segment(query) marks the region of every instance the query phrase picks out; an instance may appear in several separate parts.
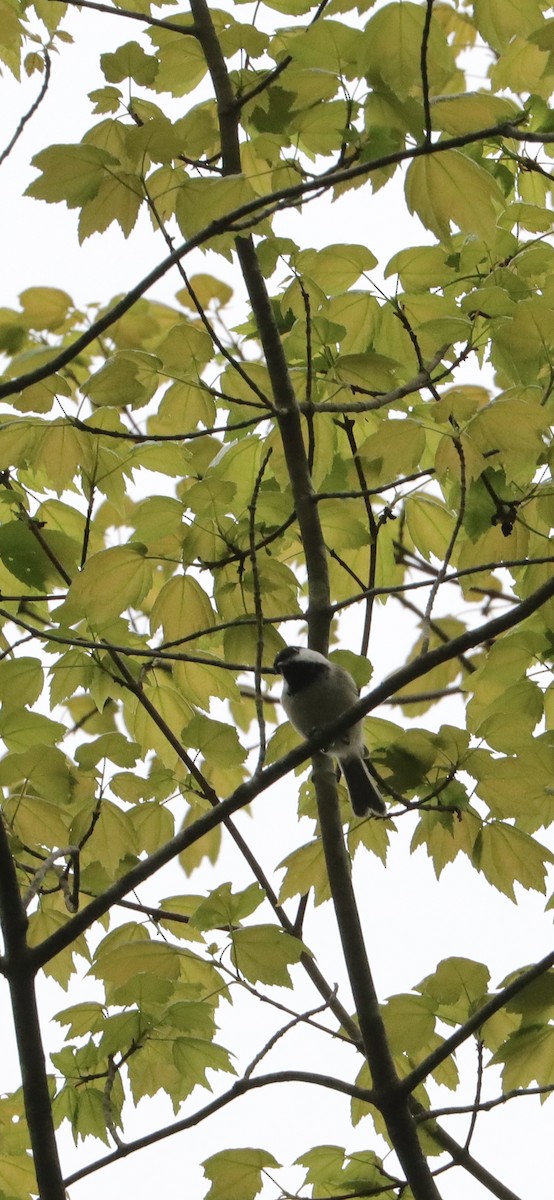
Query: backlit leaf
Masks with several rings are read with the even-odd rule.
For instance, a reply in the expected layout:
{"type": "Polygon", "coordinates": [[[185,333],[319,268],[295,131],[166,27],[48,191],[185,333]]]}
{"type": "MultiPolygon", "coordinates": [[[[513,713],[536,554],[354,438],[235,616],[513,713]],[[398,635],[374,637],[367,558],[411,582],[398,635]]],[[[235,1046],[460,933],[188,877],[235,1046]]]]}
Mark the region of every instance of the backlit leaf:
{"type": "Polygon", "coordinates": [[[454,136],[476,129],[483,129],[512,120],[519,115],[517,106],[507,98],[496,96],[487,91],[470,93],[453,98],[439,97],[432,106],[432,118],[434,126],[454,136]]]}
{"type": "Polygon", "coordinates": [[[100,61],[106,80],[111,83],[117,83],[126,78],[132,78],[137,84],[148,85],[152,83],[157,73],[158,65],[155,56],[147,55],[137,42],[130,42],[119,47],[115,53],[102,55],[100,61]]]}
{"type": "Polygon", "coordinates": [[[158,628],[162,626],[165,642],[175,642],[181,638],[185,639],[191,634],[207,629],[214,623],[214,613],[209,599],[195,578],[187,575],[177,575],[167,582],[157,598],[152,610],[150,620],[151,632],[155,633],[158,628]]]}
{"type": "Polygon", "coordinates": [[[262,1188],[264,1168],[276,1169],[279,1165],[273,1156],[264,1150],[251,1148],[243,1149],[233,1148],[224,1152],[213,1155],[202,1163],[204,1172],[211,1183],[206,1200],[254,1200],[262,1188]]]}
{"type": "Polygon", "coordinates": [[[184,1082],[186,1091],[190,1090],[197,1085],[203,1086],[211,1090],[211,1086],[206,1076],[206,1070],[223,1071],[232,1074],[236,1074],[227,1051],[212,1040],[188,1037],[177,1037],[173,1045],[173,1055],[175,1064],[184,1082]]]}
{"type": "Polygon", "coordinates": [[[497,50],[502,48],[515,35],[527,35],[537,28],[541,21],[542,7],[540,0],[505,0],[474,0],[475,22],[480,34],[497,50]]]}
{"type": "Polygon", "coordinates": [[[40,660],[25,656],[0,661],[0,700],[3,711],[11,707],[18,707],[29,704],[33,704],[38,698],[43,688],[43,667],[40,660]]]}
{"type": "Polygon", "coordinates": [[[544,894],[547,865],[554,861],[553,854],[533,838],[510,825],[503,822],[494,821],[484,826],[477,838],[474,852],[476,865],[493,885],[515,902],[514,884],[518,883],[525,888],[535,890],[544,894]]]}
{"type": "Polygon", "coordinates": [[[21,521],[10,521],[0,527],[0,559],[14,576],[29,587],[44,589],[47,580],[57,573],[39,538],[34,535],[30,526],[21,521]]]}
{"type": "Polygon", "coordinates": [[[235,930],[232,935],[233,960],[239,973],[252,983],[261,982],[287,987],[292,987],[289,971],[289,967],[299,961],[304,951],[302,943],[276,927],[265,925],[235,930]]]}
{"type": "Polygon", "coordinates": [[[151,584],[152,566],[145,557],[141,546],[130,543],[126,546],[114,547],[103,551],[89,559],[70,587],[67,599],[57,613],[70,622],[78,620],[84,616],[94,625],[99,627],[110,622],[128,607],[139,604],[151,584]],[[114,577],[118,581],[115,589],[111,582],[114,577]]]}
{"type": "MultiPolygon", "coordinates": [[[[383,79],[395,94],[405,98],[415,87],[421,87],[421,77],[418,58],[413,47],[421,44],[424,21],[424,10],[419,4],[409,3],[391,3],[384,6],[372,16],[367,24],[360,53],[361,61],[373,80],[383,79]]],[[[431,68],[431,83],[434,88],[443,86],[455,65],[450,59],[448,48],[438,22],[431,22],[429,48],[429,57],[431,68]]]]}
{"type": "Polygon", "coordinates": [[[413,161],[407,171],[405,189],[408,208],[442,241],[448,244],[454,224],[464,233],[480,235],[483,239],[492,238],[498,213],[503,206],[503,198],[499,188],[492,175],[467,156],[457,150],[448,150],[443,153],[422,157],[413,161]]]}
{"type": "Polygon", "coordinates": [[[30,184],[27,190],[28,195],[51,202],[65,201],[69,207],[79,207],[97,194],[104,177],[106,167],[115,162],[112,155],[92,145],[83,144],[52,146],[40,152],[33,160],[33,165],[41,170],[42,175],[30,184]]]}
{"type": "Polygon", "coordinates": [[[525,1088],[534,1082],[540,1085],[551,1085],[554,1081],[554,1027],[547,1025],[542,1027],[521,1030],[514,1033],[493,1057],[493,1063],[504,1063],[502,1077],[504,1090],[509,1091],[513,1088],[525,1088]]]}
{"type": "Polygon", "coordinates": [[[285,857],[279,865],[286,870],[279,897],[281,903],[285,900],[295,896],[307,894],[313,887],[314,893],[314,901],[316,905],[330,898],[329,884],[322,844],[320,840],[315,840],[299,848],[285,857]]]}

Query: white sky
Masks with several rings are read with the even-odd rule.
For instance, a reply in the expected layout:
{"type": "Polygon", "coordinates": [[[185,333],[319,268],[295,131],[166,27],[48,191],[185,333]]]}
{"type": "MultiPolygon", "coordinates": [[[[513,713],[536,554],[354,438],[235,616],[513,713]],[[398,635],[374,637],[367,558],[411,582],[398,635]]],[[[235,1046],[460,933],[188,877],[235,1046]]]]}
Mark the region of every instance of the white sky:
{"type": "MultiPolygon", "coordinates": [[[[3,265],[0,306],[14,306],[21,290],[34,284],[66,288],[79,306],[127,291],[166,253],[145,217],[127,243],[114,227],[78,246],[76,213],[19,196],[34,174],[27,167],[31,154],[49,143],[77,141],[93,123],[85,92],[103,84],[97,54],[140,36],[140,25],[83,11],[63,23],[73,31],[77,43],[54,58],[50,95],[2,169],[3,207],[0,248],[3,265]]],[[[541,957],[552,948],[551,917],[544,913],[544,897],[518,890],[517,907],[494,891],[462,861],[446,869],[438,884],[422,849],[409,856],[412,820],[402,821],[386,869],[375,859],[359,852],[354,867],[370,959],[380,997],[407,990],[435,968],[440,959],[456,954],[487,962],[495,985],[509,970],[541,957]]],[[[284,1092],[276,1088],[242,1099],[189,1134],[180,1135],[72,1187],[70,1200],[97,1200],[98,1195],[132,1194],[135,1200],[150,1200],[153,1194],[198,1200],[206,1189],[199,1162],[225,1145],[265,1146],[286,1164],[314,1144],[341,1143],[351,1150],[375,1145],[371,1123],[348,1129],[348,1100],[328,1102],[327,1094],[306,1087],[284,1092]],[[344,1129],[337,1128],[336,1111],[344,1113],[344,1129]]],[[[322,246],[329,241],[365,241],[383,262],[401,246],[432,240],[388,187],[372,199],[365,190],[351,192],[334,205],[322,200],[279,220],[290,236],[307,245],[322,246]]],[[[553,1167],[551,1104],[542,1109],[534,1099],[523,1099],[479,1119],[471,1151],[521,1196],[547,1195],[553,1167]]],[[[237,821],[266,866],[278,861],[290,850],[295,811],[294,783],[287,783],[258,798],[250,816],[241,813],[237,821]]],[[[372,644],[375,682],[402,663],[414,637],[397,607],[377,608],[378,633],[372,644]]],[[[266,1028],[274,1027],[268,1010],[258,1004],[245,1014],[242,1004],[223,1008],[222,1043],[232,1048],[236,1036],[245,1043],[245,1063],[262,1046],[266,1028]]],[[[329,904],[307,921],[309,943],[319,946],[320,966],[328,978],[344,986],[344,971],[329,904]]],[[[36,74],[24,87],[25,100],[7,73],[0,82],[2,102],[1,149],[40,85],[36,74]]],[[[318,1070],[351,1070],[353,1055],[329,1041],[324,1065],[320,1061],[321,1048],[304,1033],[296,1035],[298,1056],[318,1070]]],[[[199,891],[230,877],[239,888],[252,880],[233,848],[226,848],[215,873],[209,867],[192,877],[192,890],[199,891]]],[[[438,1184],[444,1200],[480,1200],[486,1193],[468,1176],[459,1171],[441,1177],[438,1184]]],[[[125,1133],[129,1136],[170,1120],[170,1108],[157,1101],[143,1103],[125,1133]]],[[[66,1130],[60,1136],[66,1172],[106,1151],[99,1145],[74,1150],[66,1130]]],[[[154,900],[188,886],[175,866],[140,895],[154,900]]],[[[46,1011],[53,1012],[77,1001],[49,983],[40,989],[46,1011]]],[[[301,994],[283,993],[280,998],[296,1007],[318,1003],[312,991],[301,984],[301,994]]],[[[176,274],[160,283],[152,295],[170,302],[181,284],[176,274]]],[[[0,1090],[8,1089],[17,1080],[7,1054],[3,1056],[0,1090]]],[[[208,259],[198,251],[187,263],[187,271],[209,270],[208,259]]],[[[234,273],[223,260],[212,260],[213,272],[233,282],[234,273]]],[[[467,1117],[459,1123],[443,1122],[463,1142],[467,1125],[467,1117]]],[[[210,1094],[197,1090],[186,1111],[207,1102],[210,1094]]],[[[343,625],[344,641],[355,645],[352,628],[343,625]]],[[[471,362],[464,374],[478,382],[471,362]]],[[[274,1069],[275,1059],[270,1055],[264,1069],[274,1069]]],[[[473,1050],[463,1054],[471,1069],[473,1050]]],[[[311,826],[305,823],[305,842],[311,837],[311,826]]]]}

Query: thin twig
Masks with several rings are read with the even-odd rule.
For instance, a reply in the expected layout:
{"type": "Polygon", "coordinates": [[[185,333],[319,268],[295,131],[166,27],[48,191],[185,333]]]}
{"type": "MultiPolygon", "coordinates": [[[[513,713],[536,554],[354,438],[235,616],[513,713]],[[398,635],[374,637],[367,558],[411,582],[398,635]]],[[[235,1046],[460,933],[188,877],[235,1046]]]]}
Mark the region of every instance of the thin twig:
{"type": "Polygon", "coordinates": [[[275,1032],[264,1046],[248,1065],[244,1072],[244,1078],[251,1077],[255,1069],[264,1058],[284,1036],[299,1024],[308,1021],[316,1015],[329,1009],[328,1001],[304,1013],[296,1015],[280,1029],[275,1032]]]}
{"type": "Polygon", "coordinates": [[[472,1114],[477,1111],[485,1113],[505,1104],[515,1098],[550,1096],[554,1091],[554,1084],[546,1084],[529,1088],[513,1089],[491,1100],[459,1106],[447,1106],[428,1111],[418,1119],[422,1122],[445,1116],[455,1116],[472,1114]]]}
{"type": "MultiPolygon", "coordinates": [[[[394,597],[400,605],[410,611],[419,618],[423,623],[424,615],[420,609],[411,601],[401,593],[396,593],[394,597]]],[[[444,645],[451,639],[442,627],[439,621],[429,618],[428,625],[429,628],[444,645]]],[[[467,673],[472,674],[476,669],[473,663],[466,656],[461,655],[459,659],[460,664],[467,673]]],[[[410,697],[407,697],[405,702],[399,695],[398,701],[402,703],[406,702],[410,702],[410,697]]]]}
{"type": "Polygon", "coordinates": [[[40,867],[35,872],[31,883],[27,890],[22,898],[22,905],[26,910],[33,899],[38,893],[45,877],[49,870],[51,870],[57,860],[62,857],[68,857],[74,860],[79,854],[79,847],[75,845],[70,845],[56,850],[46,857],[40,867]]]}
{"type": "Polygon", "coordinates": [[[375,519],[368,494],[367,483],[363,466],[358,451],[354,430],[354,422],[346,417],[342,425],[345,431],[351,451],[363,498],[369,529],[369,562],[367,588],[367,592],[360,650],[360,654],[367,658],[370,637],[374,598],[374,588],[377,568],[378,536],[381,525],[375,519]]]}
{"type": "Polygon", "coordinates": [[[86,8],[118,17],[139,21],[144,25],[150,25],[160,27],[187,36],[196,36],[195,24],[184,25],[161,18],[156,18],[146,14],[122,8],[118,8],[101,3],[97,0],[65,0],[66,3],[78,8],[86,8]]]}
{"type": "Polygon", "coordinates": [[[464,1149],[468,1152],[476,1125],[477,1117],[481,1100],[483,1081],[483,1072],[484,1066],[483,1051],[484,1045],[482,1039],[477,1037],[477,1077],[475,1095],[471,1117],[468,1131],[464,1145],[464,1149]]]}
{"type": "MultiPolygon", "coordinates": [[[[265,410],[259,415],[237,422],[203,428],[199,430],[189,430],[172,434],[134,433],[130,431],[103,429],[82,421],[78,418],[68,417],[68,422],[84,433],[110,438],[129,441],[136,444],[183,442],[218,434],[241,430],[254,426],[268,419],[268,414],[265,410]]],[[[210,388],[200,387],[200,391],[207,392],[216,398],[229,399],[232,403],[239,402],[231,397],[223,397],[210,388]]],[[[6,422],[2,428],[7,428],[10,423],[6,422]]]]}
{"type": "Polygon", "coordinates": [[[425,134],[426,141],[430,144],[432,133],[432,125],[429,89],[428,54],[432,15],[433,4],[433,0],[426,0],[426,11],[421,43],[420,60],[423,99],[425,134]]]}
{"type": "MultiPolygon", "coordinates": [[[[264,407],[268,410],[272,407],[267,398],[257,384],[251,378],[241,362],[232,355],[219,337],[207,315],[195,291],[182,263],[178,261],[176,266],[189,296],[204,327],[213,344],[219,351],[225,360],[240,376],[264,407]]],[[[144,183],[147,202],[154,216],[169,251],[173,251],[174,247],[173,239],[168,232],[154,202],[151,198],[144,183]]]]}
{"type": "Polygon", "coordinates": [[[256,656],[254,674],[254,693],[256,717],[259,734],[259,751],[254,773],[257,774],[261,769],[265,760],[266,750],[266,729],[263,692],[262,688],[263,674],[264,647],[265,643],[261,584],[257,558],[256,539],[256,512],[258,498],[265,470],[272,452],[270,446],[263,458],[255,480],[251,501],[248,507],[249,521],[250,563],[251,568],[256,627],[256,656]]]}
{"type": "Polygon", "coordinates": [[[115,1062],[113,1055],[108,1055],[108,1069],[103,1094],[103,1109],[106,1126],[116,1146],[120,1149],[123,1144],[115,1124],[111,1099],[114,1085],[119,1069],[115,1062]]]}
{"type": "Polygon", "coordinates": [[[44,76],[40,91],[26,114],[20,120],[15,132],[7,146],[0,154],[0,165],[4,162],[17,142],[27,124],[39,107],[46,95],[51,77],[51,60],[47,48],[43,46],[42,51],[45,65],[44,76]]]}
{"type": "MultiPolygon", "coordinates": [[[[249,91],[237,96],[235,102],[236,108],[240,111],[248,102],[269,88],[280,76],[288,67],[293,60],[293,55],[287,55],[255,85],[249,91]]],[[[312,19],[309,24],[310,27],[321,17],[330,0],[321,0],[312,19]]]]}
{"type": "Polygon", "coordinates": [[[445,552],[444,559],[431,589],[425,611],[423,620],[421,654],[427,653],[429,642],[430,620],[433,607],[439,589],[444,582],[448,571],[448,567],[459,535],[462,527],[465,514],[466,488],[466,472],[465,457],[462,445],[458,437],[452,439],[460,460],[460,498],[459,509],[449,542],[445,552]]]}

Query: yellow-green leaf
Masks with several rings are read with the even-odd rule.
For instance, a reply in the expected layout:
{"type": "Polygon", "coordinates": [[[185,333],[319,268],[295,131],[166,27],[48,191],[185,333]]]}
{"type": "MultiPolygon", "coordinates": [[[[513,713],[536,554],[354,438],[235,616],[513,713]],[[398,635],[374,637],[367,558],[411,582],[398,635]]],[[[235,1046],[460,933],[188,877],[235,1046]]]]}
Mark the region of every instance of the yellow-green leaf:
{"type": "Polygon", "coordinates": [[[232,939],[233,961],[239,973],[252,983],[261,982],[286,987],[292,987],[289,967],[299,961],[305,949],[301,941],[285,933],[275,926],[261,925],[232,931],[232,939]]]}
{"type": "MultiPolygon", "coordinates": [[[[175,769],[177,754],[161,727],[135,696],[130,696],[126,698],[124,709],[125,720],[129,731],[142,748],[143,755],[153,750],[166,766],[175,769]]],[[[162,723],[180,740],[182,732],[192,715],[193,710],[188,700],[173,687],[162,683],[150,683],[145,686],[145,695],[158,714],[162,723]]]]}
{"type": "Polygon", "coordinates": [[[242,763],[247,756],[247,750],[239,741],[236,728],[232,725],[216,720],[205,715],[196,714],[188,724],[183,736],[187,744],[196,749],[200,749],[211,768],[222,766],[232,767],[242,763]]]}
{"type": "Polygon", "coordinates": [[[133,41],[120,46],[114,53],[106,53],[101,55],[100,62],[106,80],[111,83],[116,83],[130,77],[138,84],[147,86],[152,83],[157,73],[158,65],[155,56],[147,55],[142,47],[137,42],[133,41]]]}
{"type": "Polygon", "coordinates": [[[554,855],[534,838],[515,827],[504,822],[494,821],[484,826],[477,838],[474,850],[474,862],[491,884],[515,902],[514,884],[518,883],[524,888],[544,893],[547,865],[554,862],[554,855]]]}
{"type": "Polygon", "coordinates": [[[422,494],[410,497],[406,504],[406,518],[409,531],[418,550],[428,560],[431,554],[442,560],[449,543],[452,532],[453,523],[452,516],[446,505],[434,497],[429,495],[422,494]]]}
{"type": "MultiPolygon", "coordinates": [[[[159,65],[153,84],[153,90],[159,92],[169,91],[173,96],[180,97],[192,91],[200,83],[207,71],[207,64],[203,50],[196,37],[182,35],[174,31],[152,28],[148,31],[152,41],[160,48],[157,56],[159,65]]],[[[190,27],[191,19],[189,13],[173,16],[173,20],[190,27]]]]}
{"type": "Polygon", "coordinates": [[[330,889],[322,843],[320,839],[315,839],[286,856],[279,864],[279,868],[285,868],[285,876],[279,894],[280,903],[295,896],[307,894],[313,887],[314,893],[315,906],[330,898],[330,889]]]}
{"type": "Polygon", "coordinates": [[[207,362],[212,358],[214,351],[212,340],[204,328],[189,322],[183,321],[172,328],[158,347],[158,352],[166,371],[177,376],[199,378],[202,370],[207,362]]]}
{"type": "Polygon", "coordinates": [[[213,1041],[196,1037],[177,1037],[173,1044],[173,1056],[175,1064],[182,1078],[187,1092],[197,1085],[203,1086],[211,1090],[211,1085],[206,1077],[206,1070],[222,1071],[232,1074],[237,1074],[231,1063],[229,1053],[224,1048],[213,1041]]]}
{"type": "Polygon", "coordinates": [[[227,218],[228,214],[255,199],[255,192],[250,181],[242,175],[234,175],[219,179],[187,179],[179,190],[176,206],[176,214],[183,236],[188,238],[214,221],[223,218],[227,218]]]}
{"type": "Polygon", "coordinates": [[[389,419],[380,423],[379,430],[361,443],[358,450],[361,460],[367,468],[369,480],[373,483],[391,480],[411,471],[418,465],[425,446],[425,431],[422,425],[412,420],[389,419]]]}
{"type": "Polygon", "coordinates": [[[66,600],[57,611],[59,617],[72,623],[85,617],[94,626],[99,628],[111,622],[127,608],[137,606],[151,587],[152,565],[145,557],[143,548],[138,544],[130,543],[126,546],[110,548],[92,556],[70,586],[66,600]]]}
{"type": "Polygon", "coordinates": [[[117,407],[133,406],[140,407],[151,399],[157,389],[159,380],[158,374],[161,364],[157,357],[140,351],[119,351],[102,368],[89,378],[83,386],[83,390],[90,398],[93,404],[98,406],[107,405],[117,407]]]}
{"type": "Polygon", "coordinates": [[[36,441],[33,457],[33,465],[40,468],[44,473],[51,487],[59,496],[65,489],[70,488],[75,477],[80,468],[86,468],[90,463],[89,454],[90,444],[87,438],[64,419],[51,421],[45,428],[36,441]]]}
{"type": "Polygon", "coordinates": [[[31,1157],[25,1154],[11,1155],[1,1154],[0,1159],[0,1192],[9,1200],[27,1200],[31,1193],[36,1195],[36,1177],[31,1157]]]}
{"type": "Polygon", "coordinates": [[[231,1148],[208,1158],[202,1164],[206,1177],[212,1182],[205,1200],[253,1200],[261,1190],[263,1182],[263,1172],[265,1168],[276,1169],[279,1165],[272,1154],[262,1149],[246,1148],[231,1148]]]}
{"type": "Polygon", "coordinates": [[[489,91],[468,93],[454,97],[439,97],[432,104],[431,113],[434,126],[454,136],[489,127],[511,120],[520,115],[520,111],[510,98],[495,95],[489,91]]]}
{"type": "Polygon", "coordinates": [[[38,698],[42,690],[44,680],[42,663],[36,658],[23,656],[16,658],[0,660],[0,701],[3,712],[8,708],[15,708],[34,703],[38,698]]]}
{"type": "MultiPolygon", "coordinates": [[[[421,45],[426,11],[421,5],[408,2],[386,4],[369,19],[359,46],[359,60],[373,83],[383,79],[396,96],[406,97],[421,88],[421,72],[419,56],[414,50],[421,45]]],[[[455,64],[439,22],[435,20],[430,23],[428,43],[428,64],[432,89],[441,88],[454,71],[455,64]]]]}
{"type": "Polygon", "coordinates": [[[141,941],[120,942],[112,948],[99,951],[90,970],[91,974],[107,983],[117,986],[142,973],[147,973],[163,979],[177,979],[179,974],[179,954],[174,948],[161,942],[141,941]]]}
{"type": "Polygon", "coordinates": [[[119,172],[115,174],[111,173],[101,181],[98,191],[84,203],[79,221],[79,239],[81,243],[93,233],[105,231],[113,221],[117,222],[125,237],[129,236],[135,226],[141,205],[144,199],[140,177],[129,172],[119,172]]]}
{"type": "Polygon", "coordinates": [[[554,1082],[554,1026],[548,1024],[535,1028],[518,1030],[510,1036],[506,1042],[495,1054],[492,1059],[492,1063],[505,1063],[502,1073],[503,1087],[507,1093],[515,1088],[526,1088],[535,1081],[540,1086],[548,1086],[554,1082]]]}
{"type": "Polygon", "coordinates": [[[0,527],[0,559],[11,573],[15,577],[29,587],[44,589],[46,582],[54,576],[57,583],[61,583],[61,578],[42,545],[40,536],[35,536],[31,527],[22,521],[8,521],[0,527]]]}
{"type": "Polygon", "coordinates": [[[26,320],[31,328],[38,330],[55,330],[62,326],[72,304],[71,297],[64,291],[58,288],[46,287],[30,287],[21,292],[19,298],[22,305],[26,320]]]}
{"type": "Polygon", "coordinates": [[[294,267],[318,283],[330,295],[344,292],[353,285],[362,273],[372,270],[377,264],[377,259],[365,245],[332,244],[320,250],[306,250],[295,256],[294,267]]]}
{"type": "Polygon", "coordinates": [[[449,244],[453,225],[457,226],[464,233],[475,234],[486,240],[493,237],[498,214],[504,205],[504,198],[492,174],[457,149],[443,152],[423,156],[413,161],[407,171],[405,189],[406,199],[410,212],[417,215],[425,226],[435,233],[439,239],[449,244]]]}
{"type": "Polygon", "coordinates": [[[0,716],[0,735],[9,749],[15,751],[23,751],[31,746],[39,745],[44,747],[62,740],[66,733],[65,724],[54,721],[45,715],[22,708],[15,708],[3,712],[0,716]]]}
{"type": "Polygon", "coordinates": [[[179,574],[175,576],[165,584],[154,603],[150,617],[150,628],[153,635],[161,625],[165,642],[176,642],[202,630],[207,630],[214,624],[215,614],[209,598],[197,580],[191,576],[179,574]]]}
{"type": "Polygon", "coordinates": [[[490,978],[490,973],[486,965],[466,958],[450,957],[440,962],[434,973],[428,976],[415,989],[430,998],[437,1014],[451,1021],[462,1023],[470,1016],[473,1006],[484,1003],[490,978]]]}
{"type": "Polygon", "coordinates": [[[106,165],[116,163],[112,155],[94,145],[83,144],[79,145],[53,145],[37,154],[32,161],[33,165],[41,170],[41,176],[30,184],[26,191],[26,195],[52,202],[65,201],[69,207],[79,207],[97,194],[103,179],[106,165]]]}
{"type": "Polygon", "coordinates": [[[541,24],[543,5],[540,0],[474,0],[474,11],[475,23],[480,34],[496,50],[501,49],[515,35],[524,36],[531,33],[541,24]]]}

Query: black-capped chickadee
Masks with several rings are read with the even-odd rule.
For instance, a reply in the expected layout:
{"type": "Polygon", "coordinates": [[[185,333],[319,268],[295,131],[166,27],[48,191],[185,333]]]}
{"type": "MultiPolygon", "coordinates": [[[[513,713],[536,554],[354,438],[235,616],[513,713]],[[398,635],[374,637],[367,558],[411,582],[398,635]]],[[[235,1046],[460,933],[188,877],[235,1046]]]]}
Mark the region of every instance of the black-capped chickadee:
{"type": "MultiPolygon", "coordinates": [[[[274,666],[284,678],[281,701],[288,718],[297,731],[308,738],[314,730],[334,721],[357,701],[360,693],[353,678],[345,669],[331,662],[323,655],[316,651],[295,646],[289,646],[280,651],[275,658],[274,666]]],[[[326,752],[333,755],[340,763],[354,812],[357,816],[364,816],[370,811],[382,815],[386,812],[386,806],[367,768],[366,761],[368,754],[364,745],[362,722],[357,722],[344,731],[326,748],[326,752]]]]}

